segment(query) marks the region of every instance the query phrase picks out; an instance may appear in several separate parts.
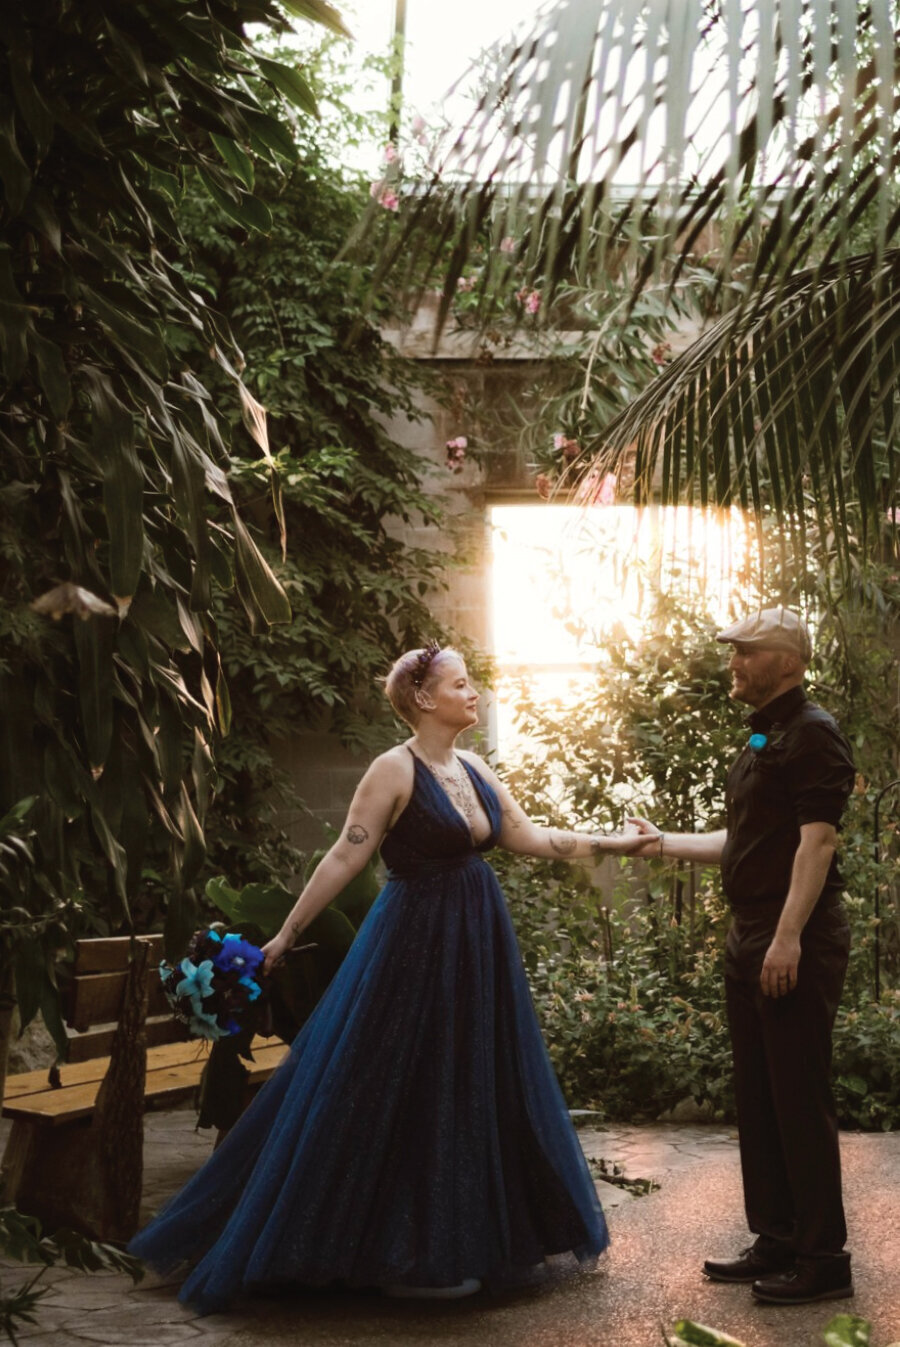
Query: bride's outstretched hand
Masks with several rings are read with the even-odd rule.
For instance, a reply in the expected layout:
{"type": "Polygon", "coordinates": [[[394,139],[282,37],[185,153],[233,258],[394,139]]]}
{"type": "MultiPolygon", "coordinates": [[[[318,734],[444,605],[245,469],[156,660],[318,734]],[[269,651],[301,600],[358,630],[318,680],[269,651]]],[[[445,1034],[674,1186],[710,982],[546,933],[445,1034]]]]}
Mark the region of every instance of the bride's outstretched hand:
{"type": "Polygon", "coordinates": [[[657,856],[662,831],[650,821],[639,816],[633,816],[626,819],[627,828],[633,830],[632,837],[636,836],[636,844],[630,854],[640,856],[657,856]]]}
{"type": "Polygon", "coordinates": [[[603,834],[598,837],[596,841],[597,854],[633,855],[640,854],[645,843],[645,839],[638,828],[631,826],[631,820],[627,820],[625,828],[620,833],[603,834]]]}

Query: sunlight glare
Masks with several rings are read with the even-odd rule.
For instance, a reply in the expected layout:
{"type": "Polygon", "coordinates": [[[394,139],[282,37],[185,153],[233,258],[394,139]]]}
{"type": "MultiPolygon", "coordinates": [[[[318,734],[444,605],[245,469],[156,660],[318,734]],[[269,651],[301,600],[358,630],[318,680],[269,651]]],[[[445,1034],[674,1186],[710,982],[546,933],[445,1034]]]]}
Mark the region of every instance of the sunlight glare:
{"type": "Polygon", "coordinates": [[[492,558],[493,650],[500,675],[496,692],[497,747],[502,760],[527,748],[515,730],[515,682],[526,674],[540,697],[563,707],[583,690],[594,668],[604,660],[607,643],[625,636],[640,638],[656,595],[691,602],[693,608],[719,626],[750,605],[748,575],[749,532],[740,510],[716,511],[683,506],[633,508],[625,505],[591,509],[547,504],[496,506],[491,510],[492,558]]]}

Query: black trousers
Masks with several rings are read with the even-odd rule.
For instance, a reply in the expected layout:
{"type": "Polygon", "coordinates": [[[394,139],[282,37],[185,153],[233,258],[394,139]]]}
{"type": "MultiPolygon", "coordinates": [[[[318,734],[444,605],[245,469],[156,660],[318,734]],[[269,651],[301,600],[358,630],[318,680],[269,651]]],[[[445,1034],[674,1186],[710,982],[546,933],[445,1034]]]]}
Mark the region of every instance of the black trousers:
{"type": "Polygon", "coordinates": [[[831,1087],[832,1031],[845,977],[849,948],[849,929],[840,907],[815,913],[803,935],[797,989],[781,998],[764,997],[758,984],[762,961],[774,928],[763,930],[757,922],[735,918],[729,937],[726,965],[726,999],[731,1036],[744,1195],[748,1225],[762,1247],[773,1241],[804,1257],[825,1257],[842,1252],[846,1239],[836,1112],[831,1087]]]}

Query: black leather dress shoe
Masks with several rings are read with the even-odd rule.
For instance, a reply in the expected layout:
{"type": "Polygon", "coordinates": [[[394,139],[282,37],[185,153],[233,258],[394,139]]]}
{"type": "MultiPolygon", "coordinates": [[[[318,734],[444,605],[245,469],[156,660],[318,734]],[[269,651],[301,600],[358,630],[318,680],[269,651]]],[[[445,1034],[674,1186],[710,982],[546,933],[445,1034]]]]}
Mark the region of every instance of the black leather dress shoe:
{"type": "Polygon", "coordinates": [[[806,1259],[799,1257],[793,1269],[776,1275],[766,1276],[754,1281],[751,1289],[755,1299],[776,1304],[803,1304],[823,1300],[848,1298],[854,1295],[849,1255],[830,1258],[806,1259]]]}
{"type": "Polygon", "coordinates": [[[751,1245],[736,1258],[729,1260],[720,1260],[708,1259],[704,1262],[703,1271],[708,1278],[716,1282],[739,1283],[753,1282],[788,1270],[793,1264],[793,1255],[788,1252],[762,1253],[751,1245]]]}

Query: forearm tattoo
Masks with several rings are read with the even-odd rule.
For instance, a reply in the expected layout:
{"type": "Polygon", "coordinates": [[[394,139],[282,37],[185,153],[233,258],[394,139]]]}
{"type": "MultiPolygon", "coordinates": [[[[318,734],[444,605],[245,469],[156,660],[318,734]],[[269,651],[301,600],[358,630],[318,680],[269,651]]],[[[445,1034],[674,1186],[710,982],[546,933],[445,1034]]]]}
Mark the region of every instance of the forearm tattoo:
{"type": "Polygon", "coordinates": [[[570,855],[575,851],[577,844],[577,839],[570,837],[564,837],[551,833],[549,839],[551,848],[560,856],[566,856],[570,855]]]}
{"type": "Polygon", "coordinates": [[[358,845],[362,844],[369,839],[369,833],[363,826],[354,824],[349,826],[347,830],[347,839],[351,844],[358,845]]]}

